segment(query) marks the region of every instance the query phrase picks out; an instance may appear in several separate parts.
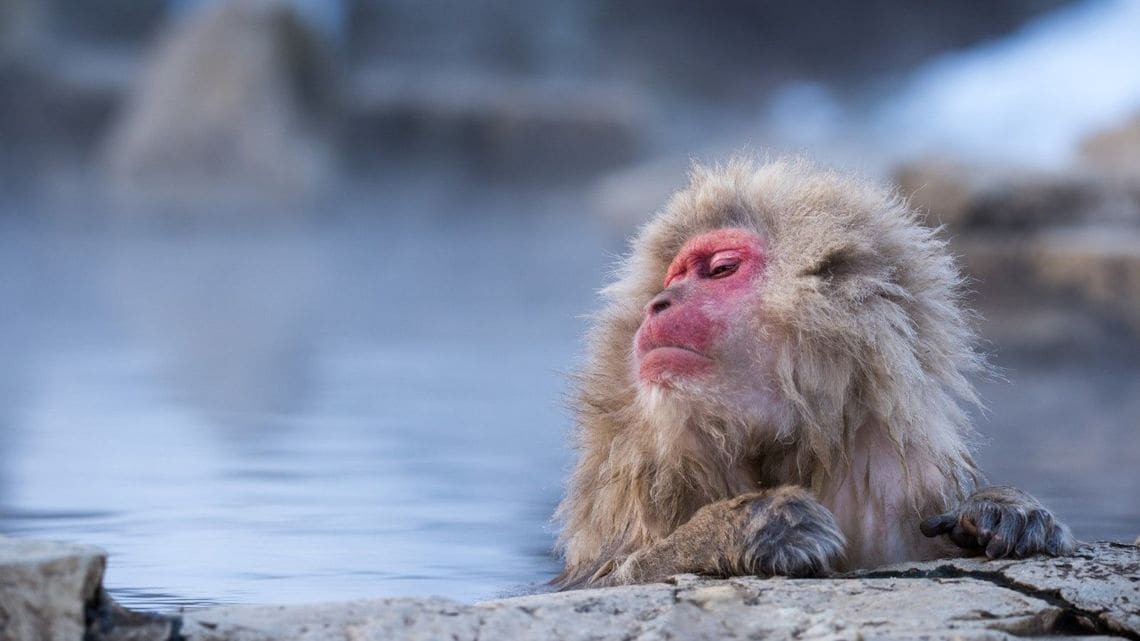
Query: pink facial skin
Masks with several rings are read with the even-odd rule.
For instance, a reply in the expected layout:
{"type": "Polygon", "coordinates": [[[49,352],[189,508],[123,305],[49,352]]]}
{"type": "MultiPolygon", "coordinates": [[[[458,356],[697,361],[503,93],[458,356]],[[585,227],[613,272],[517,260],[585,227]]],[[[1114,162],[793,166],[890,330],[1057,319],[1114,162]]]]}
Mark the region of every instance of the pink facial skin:
{"type": "Polygon", "coordinates": [[[635,337],[635,353],[638,376],[642,382],[667,385],[670,381],[698,376],[713,369],[716,364],[718,342],[735,319],[748,312],[755,295],[755,281],[763,272],[766,261],[762,239],[756,233],[741,229],[720,229],[700,235],[687,242],[671,263],[664,282],[664,290],[648,303],[643,321],[635,337]]]}

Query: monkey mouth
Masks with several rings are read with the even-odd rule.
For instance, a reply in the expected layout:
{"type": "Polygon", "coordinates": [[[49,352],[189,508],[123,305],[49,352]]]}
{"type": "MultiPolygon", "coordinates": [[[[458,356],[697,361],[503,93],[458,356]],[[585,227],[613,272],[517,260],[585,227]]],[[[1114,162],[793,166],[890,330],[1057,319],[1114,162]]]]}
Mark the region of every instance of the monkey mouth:
{"type": "Polygon", "coordinates": [[[648,345],[640,351],[638,362],[638,375],[644,381],[654,383],[662,383],[680,377],[686,377],[696,375],[706,371],[713,365],[713,360],[707,356],[693,349],[679,345],[648,345]]]}
{"type": "Polygon", "coordinates": [[[654,345],[650,344],[642,349],[642,356],[643,358],[651,353],[666,349],[666,353],[684,352],[704,358],[709,358],[702,353],[692,348],[676,344],[666,344],[654,345]]]}

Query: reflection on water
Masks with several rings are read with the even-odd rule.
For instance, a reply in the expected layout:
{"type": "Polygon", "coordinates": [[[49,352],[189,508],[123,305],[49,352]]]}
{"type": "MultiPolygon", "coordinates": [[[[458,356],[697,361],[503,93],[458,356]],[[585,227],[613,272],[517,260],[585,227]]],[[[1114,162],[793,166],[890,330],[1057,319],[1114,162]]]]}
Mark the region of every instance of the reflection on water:
{"type": "Polygon", "coordinates": [[[132,606],[153,608],[220,602],[290,602],[406,594],[439,594],[462,599],[486,598],[552,576],[550,516],[566,465],[564,389],[595,288],[604,276],[606,240],[581,216],[539,210],[511,216],[464,210],[459,216],[355,219],[350,212],[318,230],[83,234],[8,229],[0,240],[5,263],[42,266],[6,284],[2,336],[14,345],[0,379],[0,532],[97,543],[113,554],[106,582],[115,596],[132,606]]]}
{"type": "Polygon", "coordinates": [[[985,441],[977,458],[992,483],[1010,483],[1030,490],[1070,522],[1078,539],[1109,539],[1131,542],[1140,536],[1140,347],[1133,343],[1113,346],[1110,354],[1070,354],[1042,360],[1021,358],[999,360],[1009,381],[986,383],[980,387],[991,412],[981,424],[985,441]]]}
{"type": "MultiPolygon", "coordinates": [[[[0,292],[6,302],[0,326],[6,363],[0,375],[0,532],[103,545],[113,555],[106,584],[127,605],[152,609],[213,603],[275,603],[432,593],[467,600],[490,597],[548,578],[556,571],[549,520],[568,463],[565,371],[572,369],[596,289],[618,244],[598,231],[574,202],[504,203],[370,204],[367,218],[342,208],[319,228],[169,232],[69,231],[10,225],[0,235],[0,292]]],[[[1013,385],[988,385],[990,447],[979,457],[994,479],[1023,485],[1055,505],[1082,538],[1131,538],[1140,532],[1134,496],[1140,495],[1137,422],[1140,413],[1140,364],[1124,359],[1108,371],[1076,360],[1009,372],[1013,385]]]]}

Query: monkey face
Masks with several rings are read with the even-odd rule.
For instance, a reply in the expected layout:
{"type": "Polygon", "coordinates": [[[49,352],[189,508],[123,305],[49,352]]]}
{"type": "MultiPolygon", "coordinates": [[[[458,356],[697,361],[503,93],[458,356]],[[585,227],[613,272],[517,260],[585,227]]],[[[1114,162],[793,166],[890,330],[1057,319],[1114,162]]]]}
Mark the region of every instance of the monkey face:
{"type": "Polygon", "coordinates": [[[727,228],[708,232],[690,239],[675,256],[667,271],[662,290],[646,304],[644,317],[634,339],[636,375],[641,384],[671,388],[699,386],[701,379],[719,379],[743,374],[737,366],[752,361],[750,349],[738,349],[747,339],[749,320],[759,309],[758,281],[762,279],[767,261],[763,239],[756,233],[745,229],[727,228]]]}

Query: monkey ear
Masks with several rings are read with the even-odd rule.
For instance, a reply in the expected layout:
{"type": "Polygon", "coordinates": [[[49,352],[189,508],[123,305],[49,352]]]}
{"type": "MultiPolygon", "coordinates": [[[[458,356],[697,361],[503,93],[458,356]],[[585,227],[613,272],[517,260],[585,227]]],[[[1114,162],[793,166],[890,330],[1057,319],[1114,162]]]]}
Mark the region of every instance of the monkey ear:
{"type": "Polygon", "coordinates": [[[831,281],[845,276],[856,271],[859,255],[854,249],[845,247],[832,250],[825,254],[823,258],[815,264],[801,272],[801,276],[811,276],[820,278],[827,281],[831,281]]]}
{"type": "Polygon", "coordinates": [[[825,253],[822,259],[802,272],[801,276],[815,278],[828,289],[845,291],[847,296],[859,299],[876,290],[878,284],[893,281],[891,266],[882,257],[873,251],[848,246],[835,249],[825,253]]]}

